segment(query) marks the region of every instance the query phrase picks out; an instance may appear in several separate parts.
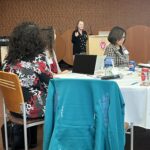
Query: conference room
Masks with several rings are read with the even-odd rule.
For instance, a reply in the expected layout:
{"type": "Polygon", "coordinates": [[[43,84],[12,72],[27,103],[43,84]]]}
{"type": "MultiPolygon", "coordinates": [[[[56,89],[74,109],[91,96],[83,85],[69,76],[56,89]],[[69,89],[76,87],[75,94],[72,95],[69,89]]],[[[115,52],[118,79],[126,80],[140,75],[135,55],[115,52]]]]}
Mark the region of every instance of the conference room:
{"type": "Polygon", "coordinates": [[[150,136],[150,53],[150,22],[149,1],[135,0],[130,1],[116,0],[117,1],[109,0],[104,1],[100,0],[89,0],[85,1],[77,0],[21,0],[13,0],[0,1],[0,105],[0,149],[13,150],[21,149],[46,150],[129,150],[150,150],[150,146],[149,142],[150,136]]]}

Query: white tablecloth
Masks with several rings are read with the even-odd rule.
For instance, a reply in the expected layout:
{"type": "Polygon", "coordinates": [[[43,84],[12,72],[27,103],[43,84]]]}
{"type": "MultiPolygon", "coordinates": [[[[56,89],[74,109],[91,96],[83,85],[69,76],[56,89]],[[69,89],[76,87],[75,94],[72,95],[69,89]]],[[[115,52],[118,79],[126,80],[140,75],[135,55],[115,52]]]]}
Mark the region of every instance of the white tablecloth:
{"type": "Polygon", "coordinates": [[[133,122],[135,126],[138,126],[150,129],[150,87],[148,86],[141,86],[141,80],[139,72],[134,72],[130,74],[130,72],[124,75],[123,79],[119,80],[116,80],[121,90],[125,103],[125,121],[129,122],[133,122]]]}
{"type": "MultiPolygon", "coordinates": [[[[138,126],[150,129],[150,87],[148,86],[142,86],[140,85],[141,83],[140,75],[138,71],[136,72],[122,71],[120,72],[124,75],[122,79],[119,79],[113,80],[117,82],[121,90],[125,103],[125,121],[129,122],[133,122],[135,126],[138,126]]],[[[66,74],[56,75],[57,78],[79,78],[88,79],[95,78],[95,76],[90,76],[78,74],[68,73],[70,74],[66,74]]]]}

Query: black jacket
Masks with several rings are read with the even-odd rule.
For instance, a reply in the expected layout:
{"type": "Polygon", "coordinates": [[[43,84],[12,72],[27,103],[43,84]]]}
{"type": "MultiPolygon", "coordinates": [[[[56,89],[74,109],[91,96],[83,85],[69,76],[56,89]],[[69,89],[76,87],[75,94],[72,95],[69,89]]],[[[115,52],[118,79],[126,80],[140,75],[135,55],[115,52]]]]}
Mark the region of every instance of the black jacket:
{"type": "Polygon", "coordinates": [[[76,29],[72,34],[72,38],[73,48],[73,55],[83,53],[81,52],[86,52],[86,46],[87,36],[87,32],[85,31],[82,32],[82,36],[76,29]],[[75,34],[75,32],[78,32],[79,34],[80,35],[76,37],[75,34]]]}

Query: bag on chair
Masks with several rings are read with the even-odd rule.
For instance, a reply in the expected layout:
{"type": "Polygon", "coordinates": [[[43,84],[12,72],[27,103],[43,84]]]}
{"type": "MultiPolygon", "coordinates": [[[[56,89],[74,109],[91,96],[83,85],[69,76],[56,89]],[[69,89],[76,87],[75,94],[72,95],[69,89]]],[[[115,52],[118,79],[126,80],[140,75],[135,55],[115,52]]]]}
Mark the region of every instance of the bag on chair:
{"type": "MultiPolygon", "coordinates": [[[[12,150],[16,150],[19,149],[24,148],[24,130],[22,125],[15,124],[9,121],[7,123],[7,130],[8,134],[7,132],[8,136],[7,135],[8,139],[8,146],[12,148],[12,150]]],[[[33,140],[36,146],[37,143],[37,138],[36,136],[38,135],[33,135],[32,137],[32,141],[31,139],[31,135],[30,128],[27,129],[28,141],[28,145],[29,149],[31,147],[33,147],[33,142],[32,142],[33,140]]],[[[1,128],[2,138],[3,144],[4,149],[5,147],[5,136],[4,123],[1,128]]]]}
{"type": "MultiPolygon", "coordinates": [[[[7,132],[8,134],[7,134],[7,137],[8,137],[8,146],[11,147],[12,144],[12,136],[11,135],[12,135],[12,125],[10,121],[7,122],[7,132]],[[8,136],[9,135],[9,136],[8,136]]],[[[2,142],[3,142],[3,146],[5,148],[5,129],[4,129],[4,124],[2,125],[2,127],[1,126],[2,142]]]]}

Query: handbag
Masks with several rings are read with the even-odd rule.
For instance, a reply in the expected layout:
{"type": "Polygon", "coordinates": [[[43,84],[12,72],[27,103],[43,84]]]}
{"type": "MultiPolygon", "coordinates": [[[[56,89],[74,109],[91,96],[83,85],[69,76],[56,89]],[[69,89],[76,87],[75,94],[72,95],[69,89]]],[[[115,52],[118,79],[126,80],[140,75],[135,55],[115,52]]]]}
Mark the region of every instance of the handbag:
{"type": "MultiPolygon", "coordinates": [[[[23,125],[16,124],[11,122],[12,121],[8,121],[7,124],[7,129],[8,145],[12,150],[23,149],[24,147],[24,132],[23,125]]],[[[31,128],[29,128],[27,129],[28,143],[28,147],[31,148],[36,147],[37,143],[37,137],[36,137],[37,135],[36,134],[31,137],[31,128]]],[[[4,149],[5,147],[5,138],[4,123],[1,128],[2,138],[3,144],[4,149]]]]}

